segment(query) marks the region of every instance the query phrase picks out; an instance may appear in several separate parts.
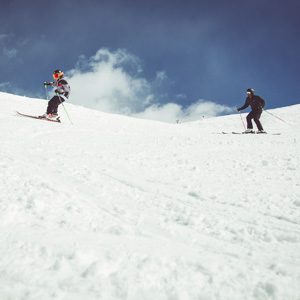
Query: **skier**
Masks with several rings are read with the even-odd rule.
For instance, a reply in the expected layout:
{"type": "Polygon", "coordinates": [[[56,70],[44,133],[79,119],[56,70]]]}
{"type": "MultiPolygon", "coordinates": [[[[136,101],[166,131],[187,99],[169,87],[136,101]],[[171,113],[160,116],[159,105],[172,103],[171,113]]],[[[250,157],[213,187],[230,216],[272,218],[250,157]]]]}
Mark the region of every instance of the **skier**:
{"type": "Polygon", "coordinates": [[[46,86],[51,86],[56,88],[55,93],[56,95],[52,97],[48,103],[47,112],[43,115],[39,117],[41,118],[45,118],[55,120],[59,120],[58,113],[57,114],[59,104],[63,102],[68,99],[70,92],[70,87],[67,81],[64,78],[64,72],[58,69],[53,72],[53,74],[54,82],[44,82],[45,87],[46,86]]]}
{"type": "Polygon", "coordinates": [[[263,128],[261,123],[259,120],[262,113],[262,111],[265,105],[265,100],[258,96],[253,93],[255,92],[253,88],[248,88],[247,91],[247,97],[245,103],[242,107],[238,108],[237,107],[237,111],[241,111],[250,106],[252,110],[251,111],[246,117],[247,121],[247,130],[243,133],[255,133],[253,129],[252,118],[254,121],[258,129],[257,133],[266,133],[263,128]]]}

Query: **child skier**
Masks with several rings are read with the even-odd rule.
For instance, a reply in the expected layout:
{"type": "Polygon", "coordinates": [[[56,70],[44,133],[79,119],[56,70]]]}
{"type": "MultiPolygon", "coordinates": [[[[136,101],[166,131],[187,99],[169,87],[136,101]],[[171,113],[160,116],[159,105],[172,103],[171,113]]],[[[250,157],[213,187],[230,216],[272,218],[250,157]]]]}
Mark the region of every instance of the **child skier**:
{"type": "Polygon", "coordinates": [[[63,102],[68,99],[70,92],[70,87],[67,81],[63,78],[65,76],[64,75],[63,71],[59,70],[55,70],[53,73],[54,82],[44,82],[45,87],[46,86],[51,86],[56,88],[55,91],[54,91],[56,95],[52,97],[48,103],[47,112],[43,115],[39,117],[41,118],[45,118],[54,120],[55,119],[59,120],[58,113],[57,114],[59,104],[63,102]]]}
{"type": "Polygon", "coordinates": [[[262,113],[262,111],[265,105],[265,100],[260,97],[254,94],[254,89],[252,88],[248,88],[247,91],[247,97],[245,103],[242,107],[238,108],[237,107],[237,111],[240,111],[250,106],[252,110],[251,111],[246,117],[247,121],[247,130],[243,133],[254,133],[253,128],[252,119],[254,119],[254,123],[255,122],[258,129],[258,133],[266,133],[263,128],[261,123],[259,119],[262,113]]]}

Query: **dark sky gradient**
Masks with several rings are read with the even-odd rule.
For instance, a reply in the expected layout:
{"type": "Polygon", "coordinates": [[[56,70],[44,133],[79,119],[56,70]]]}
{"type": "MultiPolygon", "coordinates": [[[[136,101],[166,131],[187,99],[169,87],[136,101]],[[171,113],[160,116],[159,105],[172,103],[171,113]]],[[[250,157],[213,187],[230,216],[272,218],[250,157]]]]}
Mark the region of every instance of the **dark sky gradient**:
{"type": "Polygon", "coordinates": [[[0,83],[10,82],[15,91],[20,90],[32,95],[42,92],[41,82],[51,79],[51,72],[57,67],[67,70],[73,69],[80,55],[93,56],[99,48],[106,47],[113,51],[122,48],[137,56],[143,64],[144,76],[150,81],[155,78],[156,71],[165,71],[171,83],[167,86],[168,101],[175,101],[177,93],[187,95],[176,102],[186,106],[201,98],[232,106],[241,104],[244,100],[246,87],[254,87],[259,95],[266,99],[270,108],[299,103],[300,97],[299,73],[300,69],[300,0],[264,0],[208,1],[148,0],[130,1],[122,0],[48,1],[0,0],[0,83]],[[17,52],[9,51],[15,48],[17,52]]]}

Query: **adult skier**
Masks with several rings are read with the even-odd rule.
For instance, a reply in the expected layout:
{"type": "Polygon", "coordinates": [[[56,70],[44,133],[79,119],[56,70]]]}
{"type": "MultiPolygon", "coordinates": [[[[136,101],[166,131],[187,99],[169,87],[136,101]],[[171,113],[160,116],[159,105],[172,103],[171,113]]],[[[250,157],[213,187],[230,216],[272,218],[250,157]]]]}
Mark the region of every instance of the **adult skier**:
{"type": "Polygon", "coordinates": [[[64,72],[58,69],[53,72],[53,74],[54,82],[44,82],[45,87],[46,86],[51,86],[55,88],[55,96],[54,96],[49,100],[47,110],[45,114],[39,117],[41,118],[45,118],[55,120],[55,119],[59,120],[58,113],[58,105],[67,100],[70,94],[70,87],[68,83],[64,78],[64,72]]]}
{"type": "Polygon", "coordinates": [[[252,118],[256,124],[258,130],[257,133],[266,133],[263,128],[261,123],[259,119],[262,113],[262,111],[265,105],[265,100],[258,96],[253,93],[255,92],[253,88],[248,88],[247,91],[247,97],[245,103],[242,107],[238,108],[237,107],[237,111],[241,111],[250,106],[252,110],[251,111],[247,116],[246,118],[247,122],[247,130],[243,133],[255,133],[253,129],[252,118]]]}

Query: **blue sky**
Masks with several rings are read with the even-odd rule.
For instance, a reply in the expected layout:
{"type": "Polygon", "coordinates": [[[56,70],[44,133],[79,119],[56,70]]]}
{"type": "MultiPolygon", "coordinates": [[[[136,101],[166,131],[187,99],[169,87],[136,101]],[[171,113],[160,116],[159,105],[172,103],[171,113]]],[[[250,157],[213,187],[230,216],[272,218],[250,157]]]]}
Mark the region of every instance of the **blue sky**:
{"type": "MultiPolygon", "coordinates": [[[[120,67],[122,72],[128,74],[131,83],[138,79],[147,85],[148,92],[155,98],[154,104],[158,106],[171,103],[179,104],[183,110],[201,99],[230,107],[241,105],[245,98],[245,88],[252,87],[266,100],[269,108],[289,105],[299,103],[300,95],[299,73],[300,69],[300,1],[254,0],[250,1],[238,0],[218,1],[171,0],[149,1],[123,0],[47,1],[1,0],[0,21],[0,90],[33,96],[43,95],[42,81],[51,79],[51,72],[58,67],[70,73],[80,70],[84,73],[99,50],[104,49],[114,55],[120,51],[127,53],[126,64],[117,61],[113,68],[120,67]]],[[[137,114],[147,107],[145,98],[144,107],[134,110],[137,114]]],[[[83,80],[81,88],[87,89],[83,80]]]]}

